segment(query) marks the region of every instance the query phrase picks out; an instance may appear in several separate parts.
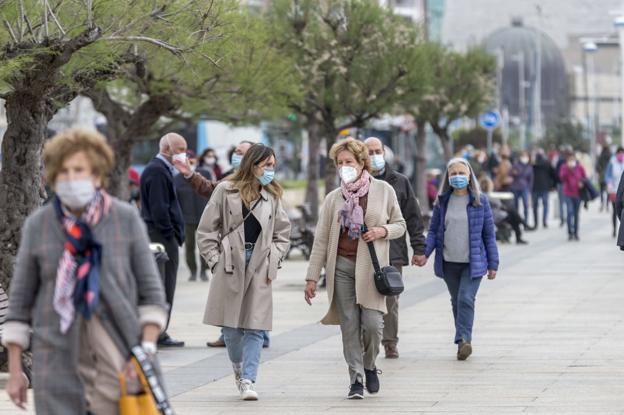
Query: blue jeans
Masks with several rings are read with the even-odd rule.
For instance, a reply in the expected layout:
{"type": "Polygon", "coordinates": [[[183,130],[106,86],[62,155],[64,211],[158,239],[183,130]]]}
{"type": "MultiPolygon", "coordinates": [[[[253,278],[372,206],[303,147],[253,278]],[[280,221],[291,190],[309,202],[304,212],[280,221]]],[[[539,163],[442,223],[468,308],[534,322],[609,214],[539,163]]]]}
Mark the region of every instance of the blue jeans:
{"type": "Polygon", "coordinates": [[[543,208],[542,223],[545,227],[547,223],[548,214],[549,210],[549,191],[537,191],[532,193],[532,200],[534,219],[534,225],[537,226],[539,222],[538,220],[539,202],[541,199],[543,208]]]}
{"type": "Polygon", "coordinates": [[[223,327],[222,331],[223,333],[228,354],[231,362],[236,365],[242,365],[242,378],[255,382],[260,361],[263,339],[263,330],[257,330],[223,327]]]}
{"type": "Polygon", "coordinates": [[[455,343],[458,344],[462,341],[471,342],[474,318],[475,302],[477,292],[482,278],[472,278],[470,275],[470,263],[454,263],[445,261],[443,265],[444,277],[449,292],[451,296],[451,302],[455,325],[455,343]]]}
{"type": "Polygon", "coordinates": [[[566,196],[567,216],[568,235],[573,236],[578,236],[579,226],[579,215],[581,200],[579,197],[572,197],[566,196]]]}
{"type": "Polygon", "coordinates": [[[519,212],[519,201],[522,200],[523,208],[523,218],[528,224],[528,200],[529,194],[528,190],[513,190],[514,197],[514,201],[515,209],[519,212]]]}

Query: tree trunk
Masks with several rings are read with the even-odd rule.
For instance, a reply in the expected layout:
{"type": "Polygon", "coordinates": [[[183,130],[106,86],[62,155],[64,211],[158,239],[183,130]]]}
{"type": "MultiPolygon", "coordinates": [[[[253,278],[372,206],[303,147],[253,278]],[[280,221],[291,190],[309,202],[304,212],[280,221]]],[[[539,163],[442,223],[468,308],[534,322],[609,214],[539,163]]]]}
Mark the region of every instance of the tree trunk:
{"type": "Polygon", "coordinates": [[[315,224],[318,218],[319,204],[319,191],[318,186],[320,165],[319,167],[320,147],[320,142],[321,140],[319,124],[315,117],[316,116],[308,116],[306,128],[307,128],[308,138],[308,157],[307,180],[305,199],[305,203],[309,205],[311,213],[311,221],[315,224]]]}
{"type": "Polygon", "coordinates": [[[128,181],[128,176],[127,172],[131,162],[132,150],[134,145],[133,141],[117,136],[109,135],[108,140],[115,154],[115,165],[111,173],[108,191],[113,195],[124,201],[129,200],[130,195],[128,181]]]}
{"type": "Polygon", "coordinates": [[[325,181],[325,193],[326,195],[338,187],[338,180],[337,173],[335,165],[333,161],[329,159],[329,152],[331,148],[336,142],[337,132],[333,123],[331,124],[325,124],[323,130],[323,135],[325,139],[327,152],[327,160],[325,164],[325,171],[324,175],[325,181]]]}
{"type": "Polygon", "coordinates": [[[444,127],[437,125],[434,123],[430,123],[433,130],[440,140],[443,150],[444,157],[447,162],[453,157],[453,152],[451,146],[451,140],[448,134],[448,127],[444,127]]]}
{"type": "Polygon", "coordinates": [[[13,271],[21,233],[21,228],[27,216],[35,210],[46,196],[41,177],[41,160],[42,148],[46,137],[47,125],[55,111],[37,94],[13,92],[5,101],[8,124],[2,144],[3,161],[0,177],[0,283],[4,289],[8,290],[13,271]]]}
{"type": "Polygon", "coordinates": [[[417,125],[415,162],[415,168],[413,184],[418,199],[420,203],[423,214],[429,210],[429,205],[427,188],[426,169],[427,162],[426,145],[426,124],[423,122],[418,122],[417,125]]]}

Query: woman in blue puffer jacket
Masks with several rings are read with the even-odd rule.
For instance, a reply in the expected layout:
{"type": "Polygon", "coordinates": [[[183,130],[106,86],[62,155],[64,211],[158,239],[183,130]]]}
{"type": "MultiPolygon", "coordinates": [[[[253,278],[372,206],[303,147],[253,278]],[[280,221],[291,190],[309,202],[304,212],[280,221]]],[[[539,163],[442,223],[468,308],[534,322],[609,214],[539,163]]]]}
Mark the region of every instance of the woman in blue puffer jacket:
{"type": "Polygon", "coordinates": [[[434,268],[436,276],[444,279],[450,292],[456,332],[454,343],[458,345],[457,360],[465,360],[473,353],[471,346],[475,299],[482,277],[487,274],[490,280],[496,277],[499,261],[492,212],[487,196],[480,192],[478,182],[469,163],[464,158],[455,158],[449,161],[441,189],[435,204],[427,237],[426,254],[427,258],[436,250],[434,268]]]}

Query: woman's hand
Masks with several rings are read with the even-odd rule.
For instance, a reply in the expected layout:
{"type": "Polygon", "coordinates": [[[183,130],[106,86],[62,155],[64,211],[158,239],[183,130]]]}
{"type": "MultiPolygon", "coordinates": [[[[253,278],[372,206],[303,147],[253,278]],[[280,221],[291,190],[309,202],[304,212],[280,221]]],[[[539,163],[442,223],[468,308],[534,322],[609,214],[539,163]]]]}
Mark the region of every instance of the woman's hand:
{"type": "Polygon", "coordinates": [[[18,407],[22,409],[26,409],[27,397],[28,381],[25,375],[21,372],[20,368],[20,372],[12,371],[9,377],[6,389],[9,396],[12,402],[18,407]]]}
{"type": "Polygon", "coordinates": [[[496,270],[488,270],[488,279],[490,280],[494,280],[496,278],[497,272],[496,270]]]}
{"type": "Polygon", "coordinates": [[[123,369],[123,375],[127,381],[137,381],[139,377],[135,366],[131,358],[126,364],[123,369]]]}
{"type": "Polygon", "coordinates": [[[317,282],[315,281],[307,281],[306,287],[304,291],[304,297],[306,302],[310,305],[312,305],[312,299],[315,298],[316,294],[317,282]]]}
{"type": "Polygon", "coordinates": [[[363,240],[368,243],[376,240],[385,238],[387,235],[387,229],[383,227],[373,227],[368,230],[368,232],[364,233],[362,236],[363,240]]]}
{"type": "Polygon", "coordinates": [[[427,261],[427,257],[424,255],[414,255],[412,258],[411,265],[416,266],[422,267],[426,265],[427,261]]]}

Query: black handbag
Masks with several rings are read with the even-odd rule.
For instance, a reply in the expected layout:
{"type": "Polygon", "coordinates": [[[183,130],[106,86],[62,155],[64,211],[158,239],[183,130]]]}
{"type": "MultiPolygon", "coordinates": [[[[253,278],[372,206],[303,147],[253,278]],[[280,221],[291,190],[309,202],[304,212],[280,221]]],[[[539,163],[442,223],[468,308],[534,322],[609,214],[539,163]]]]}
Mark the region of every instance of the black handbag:
{"type": "MultiPolygon", "coordinates": [[[[379,293],[385,296],[395,296],[401,294],[404,290],[404,286],[401,273],[394,266],[386,266],[381,268],[377,257],[373,242],[369,242],[367,243],[374,269],[374,279],[375,285],[379,293]]],[[[368,231],[365,224],[363,227],[363,234],[368,231]]]]}

